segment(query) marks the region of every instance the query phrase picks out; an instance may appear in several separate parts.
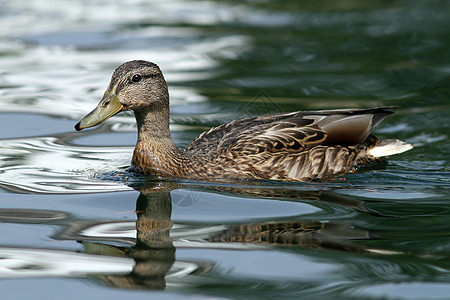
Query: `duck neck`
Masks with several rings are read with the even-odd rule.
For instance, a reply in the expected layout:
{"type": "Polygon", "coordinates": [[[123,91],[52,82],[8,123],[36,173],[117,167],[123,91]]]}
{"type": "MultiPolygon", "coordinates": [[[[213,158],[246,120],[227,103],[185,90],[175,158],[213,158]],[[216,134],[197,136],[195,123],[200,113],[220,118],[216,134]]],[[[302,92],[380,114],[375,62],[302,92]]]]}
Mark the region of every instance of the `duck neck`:
{"type": "Polygon", "coordinates": [[[137,125],[138,133],[138,142],[165,143],[174,144],[170,131],[170,125],[169,114],[168,110],[155,108],[150,108],[144,111],[134,111],[137,125]]]}
{"type": "Polygon", "coordinates": [[[167,107],[151,107],[145,111],[134,111],[138,129],[138,137],[136,147],[133,156],[132,165],[140,171],[149,174],[153,174],[165,176],[179,176],[182,169],[183,158],[184,156],[175,144],[170,133],[170,126],[169,109],[167,104],[167,107]]]}

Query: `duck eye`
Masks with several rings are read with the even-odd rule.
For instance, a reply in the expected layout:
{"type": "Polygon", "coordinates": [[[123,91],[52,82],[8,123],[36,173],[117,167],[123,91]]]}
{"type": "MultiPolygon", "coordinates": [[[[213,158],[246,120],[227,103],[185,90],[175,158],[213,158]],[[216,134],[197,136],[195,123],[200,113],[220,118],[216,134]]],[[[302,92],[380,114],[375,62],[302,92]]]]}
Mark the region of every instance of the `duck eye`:
{"type": "Polygon", "coordinates": [[[134,76],[133,74],[132,80],[131,78],[132,82],[138,83],[137,82],[141,81],[142,77],[140,74],[135,74],[134,76]]]}

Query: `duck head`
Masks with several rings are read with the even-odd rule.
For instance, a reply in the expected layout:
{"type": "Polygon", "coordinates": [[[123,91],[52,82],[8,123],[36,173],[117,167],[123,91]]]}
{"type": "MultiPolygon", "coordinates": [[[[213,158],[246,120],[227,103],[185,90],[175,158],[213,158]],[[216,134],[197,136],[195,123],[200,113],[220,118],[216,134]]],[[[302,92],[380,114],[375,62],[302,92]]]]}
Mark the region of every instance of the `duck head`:
{"type": "Polygon", "coordinates": [[[95,126],[100,124],[109,118],[125,110],[132,110],[139,113],[151,111],[168,110],[168,94],[167,85],[164,79],[162,72],[156,64],[147,61],[139,60],[127,62],[119,66],[114,72],[109,85],[101,100],[95,109],[84,117],[75,125],[75,129],[79,131],[83,129],[95,126]]]}

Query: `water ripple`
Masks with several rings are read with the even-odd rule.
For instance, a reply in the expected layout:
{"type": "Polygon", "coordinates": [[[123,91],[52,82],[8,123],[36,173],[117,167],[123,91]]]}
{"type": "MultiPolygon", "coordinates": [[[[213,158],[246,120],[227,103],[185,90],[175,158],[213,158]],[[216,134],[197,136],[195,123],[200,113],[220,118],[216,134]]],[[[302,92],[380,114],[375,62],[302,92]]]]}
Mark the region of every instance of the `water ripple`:
{"type": "Polygon", "coordinates": [[[1,176],[0,185],[6,189],[18,192],[35,193],[85,193],[127,190],[131,189],[121,183],[100,181],[95,179],[94,175],[99,172],[105,172],[113,170],[118,170],[118,166],[128,166],[133,148],[127,147],[99,147],[79,146],[60,143],[57,137],[38,137],[35,138],[0,140],[0,170],[1,176]]]}

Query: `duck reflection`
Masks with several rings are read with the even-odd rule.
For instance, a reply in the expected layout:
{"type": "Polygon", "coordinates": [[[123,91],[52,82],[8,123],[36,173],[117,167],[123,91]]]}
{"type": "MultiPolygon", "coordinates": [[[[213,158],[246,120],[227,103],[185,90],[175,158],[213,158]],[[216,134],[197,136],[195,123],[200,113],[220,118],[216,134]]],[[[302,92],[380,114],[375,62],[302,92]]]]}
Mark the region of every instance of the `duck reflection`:
{"type": "Polygon", "coordinates": [[[137,200],[136,209],[137,218],[136,225],[136,242],[134,246],[125,250],[124,254],[134,259],[135,264],[131,273],[124,276],[107,275],[99,277],[109,285],[122,288],[143,288],[157,290],[165,289],[166,285],[165,277],[172,267],[175,261],[175,248],[170,237],[170,231],[173,225],[171,218],[172,206],[169,190],[173,188],[169,186],[162,188],[158,185],[146,188],[143,188],[137,200]]]}
{"type": "MultiPolygon", "coordinates": [[[[237,224],[225,226],[205,226],[196,233],[187,225],[184,231],[180,233],[180,228],[184,224],[176,224],[179,231],[171,236],[171,231],[174,225],[171,219],[172,207],[171,191],[179,188],[180,184],[172,182],[159,183],[142,185],[133,187],[140,192],[136,205],[137,220],[135,224],[136,234],[135,244],[131,247],[112,247],[110,238],[108,245],[94,244],[87,240],[99,240],[94,236],[78,236],[86,247],[86,251],[92,253],[112,253],[124,255],[134,259],[135,263],[132,272],[126,275],[102,275],[98,277],[106,284],[114,287],[140,289],[165,289],[167,281],[181,274],[185,276],[192,273],[201,274],[212,268],[209,263],[186,262],[176,261],[175,256],[176,249],[174,242],[179,247],[193,247],[236,248],[236,244],[245,250],[250,245],[267,247],[284,245],[290,249],[300,247],[310,247],[334,249],[355,252],[364,252],[366,248],[353,242],[354,239],[370,239],[369,231],[354,229],[351,224],[341,223],[310,221],[272,221],[247,224],[237,224]]],[[[299,191],[294,195],[299,199],[319,199],[323,201],[328,201],[327,195],[322,195],[317,191],[299,191]]],[[[247,190],[240,188],[225,187],[221,192],[243,195],[247,194],[255,197],[256,189],[247,190]]],[[[264,196],[269,198],[287,198],[286,191],[275,189],[271,191],[264,189],[264,196]]],[[[363,204],[345,199],[342,204],[363,209],[363,204]]],[[[196,193],[186,193],[185,197],[194,197],[196,193]]],[[[338,201],[336,197],[330,197],[332,203],[338,201]]],[[[289,198],[294,198],[292,189],[289,193],[289,198]]],[[[99,226],[98,222],[89,226],[99,226]]],[[[80,232],[88,232],[86,228],[80,232]]]]}

